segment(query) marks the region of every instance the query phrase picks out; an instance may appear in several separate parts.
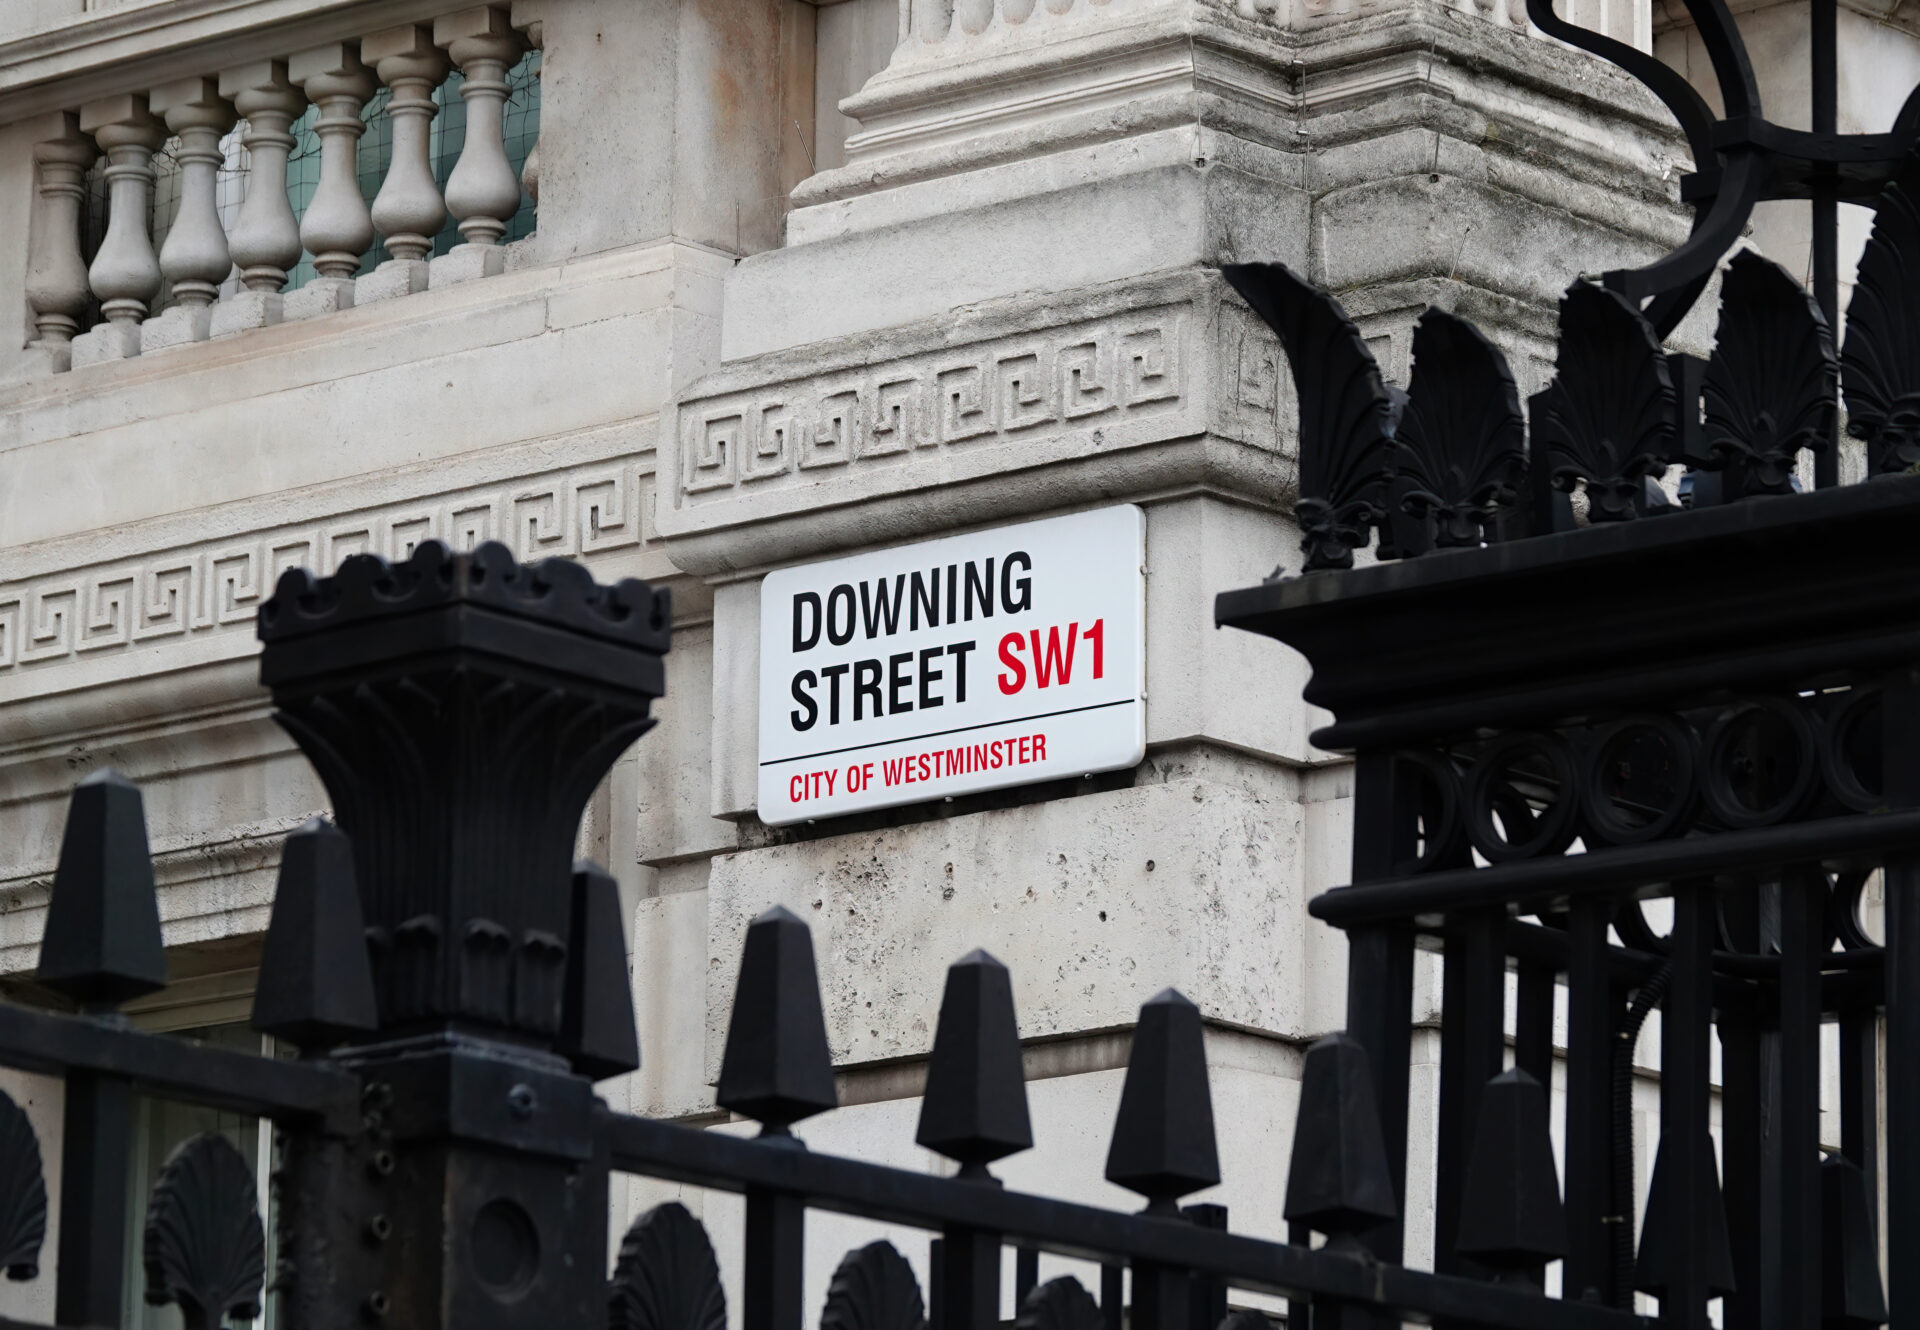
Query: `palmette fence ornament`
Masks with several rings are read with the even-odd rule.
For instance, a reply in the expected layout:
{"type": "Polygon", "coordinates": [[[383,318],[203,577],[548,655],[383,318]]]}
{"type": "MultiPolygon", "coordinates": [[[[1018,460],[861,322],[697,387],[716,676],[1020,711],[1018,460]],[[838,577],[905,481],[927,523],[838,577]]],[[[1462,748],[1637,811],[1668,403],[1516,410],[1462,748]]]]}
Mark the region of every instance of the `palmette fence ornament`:
{"type": "Polygon", "coordinates": [[[1777,265],[1749,251],[1735,255],[1727,267],[1715,348],[1707,361],[1665,352],[1653,324],[1624,295],[1577,280],[1560,303],[1556,371],[1547,388],[1530,400],[1523,430],[1509,368],[1496,346],[1470,324],[1440,310],[1427,310],[1414,330],[1412,379],[1406,393],[1384,382],[1360,333],[1335,300],[1278,264],[1229,265],[1223,275],[1275,332],[1287,357],[1299,399],[1297,520],[1306,572],[1352,567],[1354,551],[1374,546],[1378,559],[1395,559],[1709,507],[1796,490],[1799,454],[1809,450],[1823,469],[1835,454],[1836,394],[1846,402],[1849,434],[1866,441],[1868,477],[1905,473],[1920,466],[1920,212],[1898,181],[1883,190],[1855,288],[1844,350],[1836,360],[1829,322],[1815,299],[1777,265]],[[1662,483],[1674,462],[1688,465],[1684,503],[1673,503],[1662,483]]]}
{"type": "Polygon", "coordinates": [[[249,1320],[259,1315],[265,1269],[265,1235],[257,1204],[257,1185],[253,1170],[229,1139],[209,1131],[190,1137],[174,1150],[162,1168],[149,1203],[144,1235],[144,1260],[147,1282],[146,1302],[157,1305],[178,1304],[186,1330],[217,1330],[227,1318],[249,1320]]]}

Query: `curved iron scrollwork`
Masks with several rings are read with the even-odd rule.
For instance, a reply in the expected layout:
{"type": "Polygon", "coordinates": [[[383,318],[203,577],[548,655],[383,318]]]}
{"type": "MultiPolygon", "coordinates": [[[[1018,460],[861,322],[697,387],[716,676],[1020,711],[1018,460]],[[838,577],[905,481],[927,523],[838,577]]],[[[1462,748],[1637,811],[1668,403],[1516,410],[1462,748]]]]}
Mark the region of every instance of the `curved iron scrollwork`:
{"type": "Polygon", "coordinates": [[[1421,801],[1426,853],[1399,866],[1410,875],[1455,865],[1463,856],[1462,840],[1490,863],[1561,855],[1578,838],[1592,849],[1649,843],[1694,834],[1757,829],[1812,817],[1870,811],[1884,804],[1879,781],[1880,750],[1864,738],[1877,732],[1880,688],[1860,686],[1809,696],[1763,693],[1741,696],[1711,706],[1631,713],[1602,722],[1555,729],[1509,731],[1489,740],[1442,750],[1410,750],[1397,755],[1421,801]]]}
{"type": "Polygon", "coordinates": [[[189,1138],[171,1153],[152,1191],[143,1238],[148,1304],[179,1304],[186,1330],[216,1330],[229,1315],[246,1320],[259,1315],[265,1264],[265,1244],[253,1169],[231,1142],[218,1133],[206,1132],[189,1138]]]}
{"type": "Polygon", "coordinates": [[[848,1253],[834,1272],[819,1323],[820,1330],[926,1330],[927,1322],[921,1290],[909,1263],[890,1242],[878,1241],[848,1253]]]}
{"type": "Polygon", "coordinates": [[[39,1257],[46,1233],[48,1203],[39,1142],[27,1114],[6,1094],[0,1091],[0,1199],[0,1250],[0,1265],[10,1280],[23,1281],[38,1277],[39,1257]]]}
{"type": "Polygon", "coordinates": [[[726,1301],[713,1248],[703,1225],[679,1202],[666,1202],[645,1212],[629,1228],[623,1240],[609,1288],[608,1323],[610,1330],[726,1330],[726,1301]]]}

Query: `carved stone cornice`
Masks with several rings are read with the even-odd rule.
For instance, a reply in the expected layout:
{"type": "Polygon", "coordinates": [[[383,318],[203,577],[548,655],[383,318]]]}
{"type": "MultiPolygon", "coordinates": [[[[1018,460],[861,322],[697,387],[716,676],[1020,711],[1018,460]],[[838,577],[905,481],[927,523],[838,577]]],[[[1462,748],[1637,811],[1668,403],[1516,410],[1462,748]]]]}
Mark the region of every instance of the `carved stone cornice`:
{"type": "Polygon", "coordinates": [[[163,4],[142,4],[89,12],[46,28],[15,34],[0,26],[0,123],[109,96],[138,91],[178,78],[183,70],[211,70],[284,55],[331,41],[356,39],[366,32],[404,22],[429,20],[448,7],[450,0],[170,0],[163,4]]]}
{"type": "Polygon", "coordinates": [[[1070,504],[1208,486],[1266,503],[1289,484],[1273,426],[1278,401],[1270,338],[1212,275],[1189,270],[1046,298],[988,303],[965,314],[732,363],[693,387],[662,446],[659,530],[677,567],[716,576],[828,550],[917,535],[991,514],[998,519],[1070,504]]]}

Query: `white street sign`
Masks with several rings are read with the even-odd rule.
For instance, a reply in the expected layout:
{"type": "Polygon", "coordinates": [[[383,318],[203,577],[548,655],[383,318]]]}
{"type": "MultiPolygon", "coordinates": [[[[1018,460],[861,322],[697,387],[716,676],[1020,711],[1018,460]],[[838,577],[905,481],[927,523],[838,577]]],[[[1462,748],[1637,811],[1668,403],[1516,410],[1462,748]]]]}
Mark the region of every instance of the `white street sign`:
{"type": "Polygon", "coordinates": [[[927,542],[774,572],[762,583],[758,810],[765,823],[780,824],[1136,765],[1144,755],[1144,516],[1137,506],[1128,505],[927,542]]]}

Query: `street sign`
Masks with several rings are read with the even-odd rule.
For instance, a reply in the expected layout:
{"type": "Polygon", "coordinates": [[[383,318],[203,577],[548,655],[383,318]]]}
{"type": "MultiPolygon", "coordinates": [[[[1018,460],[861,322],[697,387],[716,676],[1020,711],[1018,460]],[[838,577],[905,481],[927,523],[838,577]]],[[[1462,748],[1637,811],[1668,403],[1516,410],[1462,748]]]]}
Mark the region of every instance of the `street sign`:
{"type": "Polygon", "coordinates": [[[773,572],[762,584],[758,806],[762,821],[776,825],[1135,765],[1144,756],[1144,515],[1137,506],[1127,505],[921,543],[773,572]]]}

